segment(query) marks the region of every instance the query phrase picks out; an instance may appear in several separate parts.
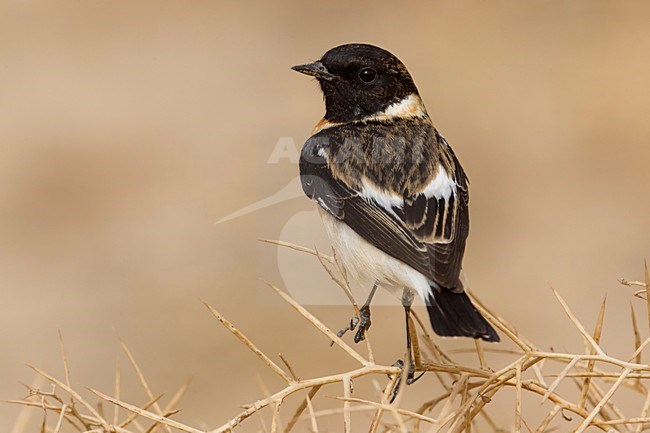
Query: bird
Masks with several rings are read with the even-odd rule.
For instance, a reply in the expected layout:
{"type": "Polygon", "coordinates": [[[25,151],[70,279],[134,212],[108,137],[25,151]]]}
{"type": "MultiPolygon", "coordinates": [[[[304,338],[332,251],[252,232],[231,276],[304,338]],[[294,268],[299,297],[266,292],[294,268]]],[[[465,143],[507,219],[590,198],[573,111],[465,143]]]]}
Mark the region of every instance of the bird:
{"type": "MultiPolygon", "coordinates": [[[[409,314],[414,296],[419,295],[425,303],[434,333],[446,337],[469,337],[490,342],[500,342],[498,333],[477,310],[465,291],[462,274],[462,263],[469,231],[469,180],[452,148],[434,126],[411,75],[403,63],[389,51],[373,45],[356,43],[333,47],[317,61],[292,67],[295,71],[316,78],[324,98],[326,112],[302,147],[299,164],[301,185],[305,195],[316,203],[332,247],[347,277],[372,286],[368,299],[360,310],[359,328],[354,338],[357,343],[364,339],[370,325],[370,303],[378,286],[400,295],[406,315],[407,343],[410,352],[409,314]]],[[[356,324],[352,323],[338,334],[354,328],[356,324]]]]}

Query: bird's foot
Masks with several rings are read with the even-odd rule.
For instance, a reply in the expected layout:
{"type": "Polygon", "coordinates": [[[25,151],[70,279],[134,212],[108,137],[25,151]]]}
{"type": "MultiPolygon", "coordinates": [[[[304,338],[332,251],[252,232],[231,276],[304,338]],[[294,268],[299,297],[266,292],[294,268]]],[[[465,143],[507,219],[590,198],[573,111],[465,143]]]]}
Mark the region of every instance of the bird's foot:
{"type": "MultiPolygon", "coordinates": [[[[357,331],[354,338],[354,342],[357,343],[365,339],[365,332],[370,328],[371,324],[370,314],[370,310],[369,306],[365,305],[359,309],[359,316],[354,315],[347,325],[338,331],[336,335],[340,338],[348,332],[357,329],[357,331]]],[[[331,347],[335,342],[330,342],[331,347]]]]}
{"type": "Polygon", "coordinates": [[[415,376],[416,369],[415,365],[411,360],[409,364],[407,371],[404,371],[404,360],[399,359],[392,365],[398,367],[403,370],[395,384],[391,393],[390,404],[394,401],[398,394],[403,381],[408,385],[413,384],[423,376],[425,372],[421,372],[419,375],[415,376]]]}
{"type": "Polygon", "coordinates": [[[371,327],[370,309],[368,305],[364,305],[359,311],[360,320],[359,321],[359,326],[354,338],[354,342],[358,343],[361,341],[365,340],[365,332],[371,327]]]}
{"type": "MultiPolygon", "coordinates": [[[[340,338],[348,332],[354,330],[359,322],[359,318],[355,315],[350,320],[347,325],[339,330],[336,334],[339,338],[340,338]]],[[[334,341],[330,341],[330,347],[334,345],[334,341]]]]}

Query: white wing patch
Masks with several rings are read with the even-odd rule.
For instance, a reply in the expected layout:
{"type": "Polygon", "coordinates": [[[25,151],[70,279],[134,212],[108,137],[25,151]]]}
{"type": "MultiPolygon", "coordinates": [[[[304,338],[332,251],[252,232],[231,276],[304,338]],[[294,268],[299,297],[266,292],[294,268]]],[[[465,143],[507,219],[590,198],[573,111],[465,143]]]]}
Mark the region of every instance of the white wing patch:
{"type": "Polygon", "coordinates": [[[456,196],[456,192],[457,187],[455,182],[447,173],[443,166],[439,164],[436,177],[426,186],[423,192],[428,199],[434,196],[438,199],[443,198],[447,201],[452,194],[456,196]]]}
{"type": "Polygon", "coordinates": [[[387,211],[394,215],[393,207],[403,207],[404,203],[403,198],[395,194],[392,194],[376,186],[373,182],[366,178],[363,178],[362,183],[362,188],[359,195],[369,202],[373,202],[377,204],[387,211]]]}
{"type": "MultiPolygon", "coordinates": [[[[376,203],[391,213],[394,213],[392,207],[404,208],[404,198],[380,188],[367,178],[362,178],[362,188],[359,195],[367,201],[376,203]]],[[[457,192],[457,186],[454,180],[447,173],[443,166],[439,164],[436,177],[432,179],[422,192],[427,199],[435,196],[436,199],[443,199],[447,202],[452,194],[455,196],[457,192]]]]}

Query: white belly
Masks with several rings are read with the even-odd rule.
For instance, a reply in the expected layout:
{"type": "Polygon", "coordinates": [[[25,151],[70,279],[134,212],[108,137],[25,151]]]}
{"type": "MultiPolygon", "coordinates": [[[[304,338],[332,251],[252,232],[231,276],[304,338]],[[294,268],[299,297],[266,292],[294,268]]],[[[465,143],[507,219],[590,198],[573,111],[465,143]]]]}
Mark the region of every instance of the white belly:
{"type": "Polygon", "coordinates": [[[403,288],[411,289],[418,293],[422,299],[426,301],[427,295],[430,291],[430,283],[424,275],[402,262],[390,256],[372,245],[343,223],[319,207],[319,209],[324,225],[340,264],[344,269],[349,279],[353,279],[364,285],[371,286],[375,281],[379,281],[382,286],[400,296],[403,288]]]}

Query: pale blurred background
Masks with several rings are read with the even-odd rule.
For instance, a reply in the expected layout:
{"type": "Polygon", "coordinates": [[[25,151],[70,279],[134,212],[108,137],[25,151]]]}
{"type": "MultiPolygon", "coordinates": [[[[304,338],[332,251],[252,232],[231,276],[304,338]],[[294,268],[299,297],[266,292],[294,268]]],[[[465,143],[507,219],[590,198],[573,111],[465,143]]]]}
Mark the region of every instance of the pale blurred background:
{"type": "MultiPolygon", "coordinates": [[[[282,189],[298,172],[287,157],[276,164],[266,164],[280,137],[291,137],[299,147],[324,111],[317,85],[288,67],[317,58],[330,47],[349,42],[369,42],[398,54],[413,75],[434,122],[455,149],[471,179],[471,233],[464,266],[476,293],[540,346],[580,351],[581,343],[548,288],[555,286],[591,330],[600,302],[609,295],[604,345],[612,354],[627,357],[632,350],[628,303],[644,318],[643,303],[615,279],[642,279],[643,260],[650,252],[650,3],[642,1],[446,2],[397,2],[73,1],[2,1],[0,10],[0,399],[20,398],[33,376],[26,362],[61,376],[57,329],[64,335],[75,387],[92,386],[111,394],[114,368],[119,359],[133,404],[146,401],[119,352],[115,332],[129,344],[156,393],[171,394],[190,377],[194,379],[177,419],[198,427],[215,427],[245,404],[264,396],[257,375],[273,392],[282,384],[209,315],[199,300],[204,299],[219,309],[270,354],[284,353],[303,377],[346,369],[352,364],[258,282],[260,277],[299,293],[301,284],[327,293],[339,290],[311,258],[258,243],[259,238],[276,238],[328,249],[321,227],[307,198],[299,198],[217,225],[217,220],[282,189]]],[[[396,307],[377,307],[372,330],[381,361],[390,363],[403,353],[402,311],[396,307]]],[[[349,306],[312,306],[311,310],[337,330],[351,314],[349,306]]],[[[436,382],[428,378],[409,389],[408,399],[421,402],[436,382]]],[[[0,404],[0,431],[10,431],[19,410],[0,404]]],[[[512,413],[495,407],[493,418],[507,426],[512,413]]],[[[442,340],[444,348],[473,347],[471,342],[442,340]]],[[[257,431],[260,425],[253,419],[240,431],[257,431]]],[[[340,431],[340,420],[334,419],[331,429],[340,431]]]]}

